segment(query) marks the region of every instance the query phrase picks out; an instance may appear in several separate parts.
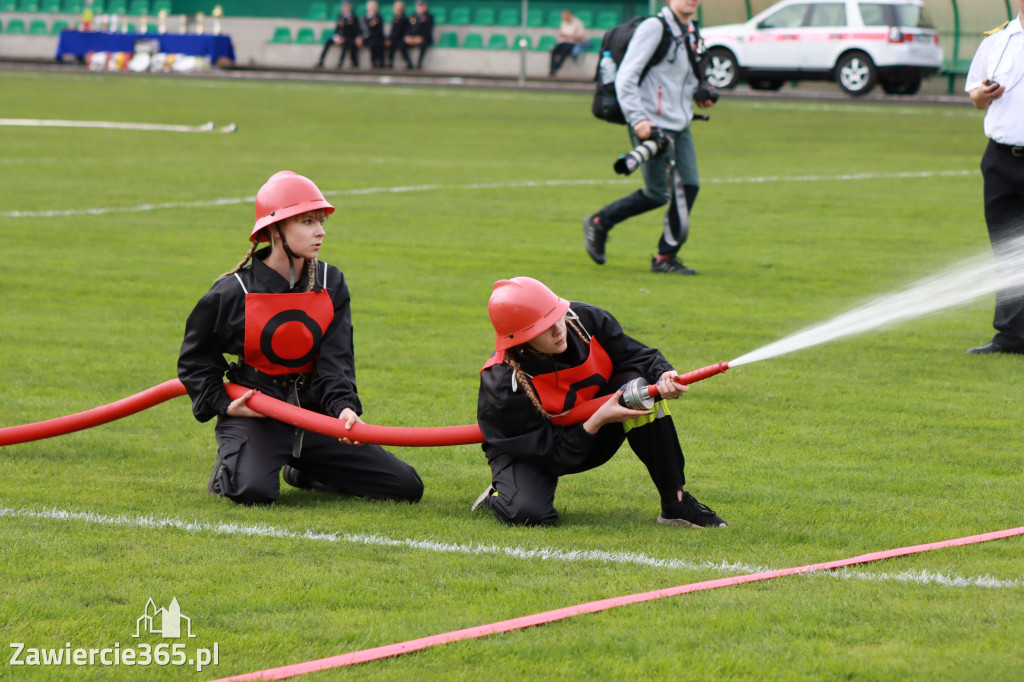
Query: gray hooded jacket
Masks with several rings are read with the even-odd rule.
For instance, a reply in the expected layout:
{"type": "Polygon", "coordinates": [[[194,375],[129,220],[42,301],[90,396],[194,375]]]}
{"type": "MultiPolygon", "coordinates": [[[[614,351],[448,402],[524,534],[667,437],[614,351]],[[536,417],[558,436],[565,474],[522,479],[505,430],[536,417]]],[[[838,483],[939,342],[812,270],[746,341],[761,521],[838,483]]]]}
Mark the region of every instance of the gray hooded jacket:
{"type": "Polygon", "coordinates": [[[689,62],[678,20],[674,17],[670,8],[664,7],[661,12],[674,38],[664,59],[649,70],[641,84],[640,75],[654,53],[663,36],[663,24],[657,17],[649,17],[636,28],[617,72],[615,83],[618,100],[627,122],[632,126],[643,120],[649,120],[651,124],[664,130],[681,131],[687,128],[693,116],[693,96],[699,83],[689,62]]]}

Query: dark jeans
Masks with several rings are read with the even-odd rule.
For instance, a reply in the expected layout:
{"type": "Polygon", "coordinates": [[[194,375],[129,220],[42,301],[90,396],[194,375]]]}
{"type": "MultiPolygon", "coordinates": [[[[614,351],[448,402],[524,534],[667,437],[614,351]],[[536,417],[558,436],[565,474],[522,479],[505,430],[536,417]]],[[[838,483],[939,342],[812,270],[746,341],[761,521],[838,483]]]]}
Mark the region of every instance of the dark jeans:
{"type": "MultiPolygon", "coordinates": [[[[663,206],[668,206],[663,220],[661,236],[658,245],[658,255],[676,255],[688,238],[690,223],[690,214],[699,190],[699,181],[694,144],[688,127],[682,131],[663,131],[670,140],[669,148],[640,166],[646,186],[602,208],[597,215],[604,229],[609,230],[622,221],[663,206]]],[[[640,142],[630,126],[629,132],[631,148],[640,142]]]]}
{"type": "Polygon", "coordinates": [[[550,74],[554,75],[573,51],[575,44],[567,42],[559,43],[552,49],[550,57],[550,74]]]}
{"type": "Polygon", "coordinates": [[[409,69],[415,68],[409,54],[408,47],[403,40],[392,41],[391,42],[388,48],[388,64],[389,68],[393,68],[394,64],[394,59],[396,51],[400,53],[404,61],[409,69]]]}
{"type": "MultiPolygon", "coordinates": [[[[1010,149],[990,141],[982,159],[981,168],[984,181],[984,195],[985,217],[998,273],[1013,265],[1004,245],[1011,240],[1024,240],[1024,156],[1014,156],[1010,149]]],[[[997,331],[993,338],[994,342],[1003,347],[1015,350],[1024,350],[1024,289],[1016,287],[997,290],[993,325],[997,331]]],[[[1013,244],[1015,253],[1021,253],[1021,244],[1013,244]]]]}

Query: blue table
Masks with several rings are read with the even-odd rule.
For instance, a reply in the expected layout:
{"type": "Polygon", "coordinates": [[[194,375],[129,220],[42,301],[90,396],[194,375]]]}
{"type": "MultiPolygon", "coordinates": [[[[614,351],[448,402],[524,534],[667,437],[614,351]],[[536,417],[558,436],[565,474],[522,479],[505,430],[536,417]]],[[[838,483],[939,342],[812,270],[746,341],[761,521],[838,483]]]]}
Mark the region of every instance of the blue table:
{"type": "Polygon", "coordinates": [[[64,55],[71,55],[82,61],[87,53],[92,51],[113,52],[134,52],[136,40],[158,40],[162,53],[192,55],[209,57],[211,64],[215,64],[219,58],[226,57],[234,63],[235,55],[230,36],[141,33],[110,33],[64,30],[60,34],[55,57],[60,61],[64,55]]]}

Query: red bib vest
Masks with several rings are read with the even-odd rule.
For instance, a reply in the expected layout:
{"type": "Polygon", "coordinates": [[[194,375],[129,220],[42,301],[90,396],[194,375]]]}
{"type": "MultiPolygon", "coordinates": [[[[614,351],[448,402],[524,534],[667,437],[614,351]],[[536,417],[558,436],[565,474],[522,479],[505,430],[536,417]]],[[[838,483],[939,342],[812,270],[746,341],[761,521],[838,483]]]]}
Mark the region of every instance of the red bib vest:
{"type": "Polygon", "coordinates": [[[334,318],[334,306],[328,291],[324,288],[317,292],[278,294],[253,294],[246,290],[245,309],[244,362],[269,375],[307,374],[313,371],[323,335],[334,318]]]}
{"type": "MultiPolygon", "coordinates": [[[[594,398],[611,377],[613,370],[613,363],[595,336],[590,338],[588,357],[578,366],[534,376],[531,380],[544,409],[551,414],[560,414],[572,408],[578,403],[594,398]]],[[[482,368],[484,369],[504,361],[504,353],[495,353],[482,368]]]]}

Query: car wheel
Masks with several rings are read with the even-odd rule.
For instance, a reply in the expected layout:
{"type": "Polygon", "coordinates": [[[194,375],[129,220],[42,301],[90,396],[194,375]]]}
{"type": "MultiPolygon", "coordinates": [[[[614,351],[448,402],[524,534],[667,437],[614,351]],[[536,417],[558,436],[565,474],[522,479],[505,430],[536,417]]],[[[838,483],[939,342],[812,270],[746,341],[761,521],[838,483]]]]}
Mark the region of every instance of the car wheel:
{"type": "Polygon", "coordinates": [[[902,95],[911,95],[915,94],[919,91],[921,84],[921,77],[919,73],[914,73],[904,79],[898,80],[882,81],[882,87],[887,94],[902,95]]]}
{"type": "Polygon", "coordinates": [[[783,84],[783,80],[771,79],[756,79],[748,81],[750,88],[754,90],[775,91],[779,90],[783,84]]]}
{"type": "Polygon", "coordinates": [[[739,68],[734,55],[728,50],[724,48],[712,48],[705,56],[701,65],[701,70],[705,78],[710,85],[719,89],[730,89],[736,86],[739,79],[739,68]]]}
{"type": "Polygon", "coordinates": [[[877,72],[871,59],[864,52],[851,52],[842,56],[836,66],[836,78],[842,90],[853,96],[861,96],[867,94],[875,85],[877,81],[877,72]]]}

